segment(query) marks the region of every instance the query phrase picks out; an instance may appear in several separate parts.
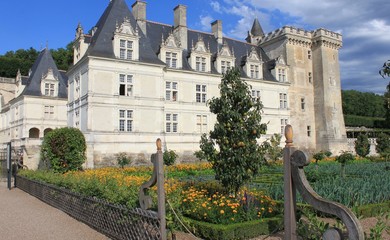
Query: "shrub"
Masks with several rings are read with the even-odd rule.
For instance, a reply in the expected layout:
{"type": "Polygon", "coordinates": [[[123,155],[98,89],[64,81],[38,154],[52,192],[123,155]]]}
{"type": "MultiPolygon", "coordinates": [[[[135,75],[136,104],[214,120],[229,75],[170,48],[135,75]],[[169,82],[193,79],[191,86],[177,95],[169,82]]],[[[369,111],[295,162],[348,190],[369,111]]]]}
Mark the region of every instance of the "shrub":
{"type": "Polygon", "coordinates": [[[355,142],[355,150],[358,156],[365,157],[369,154],[370,150],[370,143],[367,135],[365,134],[359,134],[356,141],[355,142]]]}
{"type": "Polygon", "coordinates": [[[132,161],[131,157],[126,153],[125,152],[121,152],[115,155],[117,160],[118,165],[122,168],[124,168],[125,165],[130,165],[132,161]]]}
{"type": "Polygon", "coordinates": [[[82,170],[82,165],[86,159],[85,153],[86,149],[86,144],[84,136],[81,131],[75,128],[69,128],[64,128],[56,129],[50,132],[44,137],[41,150],[41,157],[44,163],[52,168],[56,172],[64,173],[64,172],[76,170],[82,170]]]}
{"type": "Polygon", "coordinates": [[[267,157],[271,160],[276,161],[282,158],[283,153],[283,149],[280,146],[282,135],[280,134],[274,133],[276,134],[273,134],[270,140],[270,143],[266,142],[264,145],[266,150],[267,157]]]}
{"type": "Polygon", "coordinates": [[[164,150],[163,157],[163,161],[165,165],[170,166],[174,164],[178,156],[174,150],[166,150],[165,152],[164,150]]]}
{"type": "Polygon", "coordinates": [[[347,152],[343,152],[343,153],[338,156],[337,156],[335,160],[341,164],[341,176],[344,177],[345,177],[345,165],[349,162],[354,160],[356,158],[351,154],[353,153],[347,152]]]}
{"type": "Polygon", "coordinates": [[[313,153],[313,157],[315,160],[315,161],[317,165],[319,160],[320,161],[324,159],[325,157],[325,153],[323,151],[319,151],[321,152],[318,152],[314,154],[313,153]]]}
{"type": "Polygon", "coordinates": [[[381,156],[386,158],[386,162],[390,154],[390,139],[388,135],[384,133],[380,133],[377,137],[376,141],[377,145],[376,146],[376,150],[381,156]]]}

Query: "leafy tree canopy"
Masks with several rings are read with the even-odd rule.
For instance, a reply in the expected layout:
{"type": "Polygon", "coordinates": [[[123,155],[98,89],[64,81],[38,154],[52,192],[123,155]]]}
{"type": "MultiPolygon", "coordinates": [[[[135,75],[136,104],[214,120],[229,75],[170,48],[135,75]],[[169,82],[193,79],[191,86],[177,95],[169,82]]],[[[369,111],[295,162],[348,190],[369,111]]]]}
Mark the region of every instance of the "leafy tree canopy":
{"type": "Polygon", "coordinates": [[[206,159],[212,163],[216,174],[216,177],[228,191],[236,193],[242,185],[248,182],[258,171],[260,167],[265,161],[264,154],[264,148],[257,144],[257,140],[266,130],[266,125],[261,123],[261,114],[262,105],[259,100],[254,101],[251,96],[250,87],[247,83],[241,80],[239,70],[234,68],[226,73],[221,80],[220,89],[220,97],[213,97],[208,103],[211,112],[216,114],[217,120],[214,127],[214,130],[210,131],[209,136],[203,135],[200,142],[200,147],[203,152],[206,159]]]}
{"type": "Polygon", "coordinates": [[[342,101],[343,113],[346,115],[350,115],[370,117],[381,117],[381,118],[385,117],[386,111],[385,107],[383,105],[384,97],[380,95],[372,93],[366,92],[361,92],[354,90],[342,90],[342,101]]]}

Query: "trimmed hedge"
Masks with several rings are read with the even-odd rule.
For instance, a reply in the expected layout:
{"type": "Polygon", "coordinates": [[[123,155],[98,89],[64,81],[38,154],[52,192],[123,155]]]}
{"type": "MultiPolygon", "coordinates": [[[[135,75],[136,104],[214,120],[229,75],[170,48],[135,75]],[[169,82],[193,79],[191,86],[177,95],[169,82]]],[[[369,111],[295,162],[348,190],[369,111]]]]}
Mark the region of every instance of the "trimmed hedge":
{"type": "Polygon", "coordinates": [[[358,216],[367,217],[372,217],[379,216],[381,212],[382,213],[390,212],[390,201],[387,201],[387,202],[375,204],[369,204],[361,206],[359,206],[354,210],[356,211],[358,216]]]}
{"type": "Polygon", "coordinates": [[[248,239],[257,237],[261,235],[268,235],[279,230],[283,227],[283,218],[281,215],[280,217],[268,218],[257,220],[250,221],[239,223],[225,225],[202,222],[185,217],[185,220],[195,232],[195,234],[203,239],[216,240],[248,239]]]}
{"type": "Polygon", "coordinates": [[[368,128],[386,128],[386,122],[384,118],[370,117],[359,116],[351,115],[344,115],[344,117],[345,125],[351,127],[359,127],[364,126],[368,128]]]}

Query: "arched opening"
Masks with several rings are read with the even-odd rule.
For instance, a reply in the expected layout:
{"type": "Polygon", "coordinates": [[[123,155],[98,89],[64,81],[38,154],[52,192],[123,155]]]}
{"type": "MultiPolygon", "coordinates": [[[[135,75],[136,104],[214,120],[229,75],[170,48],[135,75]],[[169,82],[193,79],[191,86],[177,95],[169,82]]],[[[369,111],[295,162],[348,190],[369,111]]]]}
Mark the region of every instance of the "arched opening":
{"type": "Polygon", "coordinates": [[[44,131],[44,136],[47,136],[45,135],[54,129],[48,128],[47,127],[44,131]]]}
{"type": "Polygon", "coordinates": [[[29,131],[29,138],[39,138],[39,132],[40,132],[38,128],[31,128],[29,131]]]}

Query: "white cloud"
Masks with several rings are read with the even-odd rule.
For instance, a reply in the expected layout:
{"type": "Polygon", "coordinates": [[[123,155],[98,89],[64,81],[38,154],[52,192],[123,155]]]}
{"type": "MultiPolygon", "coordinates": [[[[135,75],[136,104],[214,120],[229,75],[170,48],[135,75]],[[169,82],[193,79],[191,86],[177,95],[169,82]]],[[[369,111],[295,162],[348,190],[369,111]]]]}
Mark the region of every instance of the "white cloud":
{"type": "Polygon", "coordinates": [[[220,2],[214,1],[213,0],[210,4],[214,11],[220,13],[222,13],[221,7],[219,3],[220,2]]]}
{"type": "Polygon", "coordinates": [[[373,41],[377,41],[390,42],[390,25],[387,25],[385,21],[381,19],[373,19],[363,24],[360,26],[356,26],[356,25],[350,28],[348,33],[348,37],[355,38],[372,38],[373,41]]]}
{"type": "Polygon", "coordinates": [[[210,15],[202,16],[202,14],[199,18],[200,20],[201,30],[203,31],[207,31],[207,32],[211,31],[211,23],[213,19],[210,15]]]}

